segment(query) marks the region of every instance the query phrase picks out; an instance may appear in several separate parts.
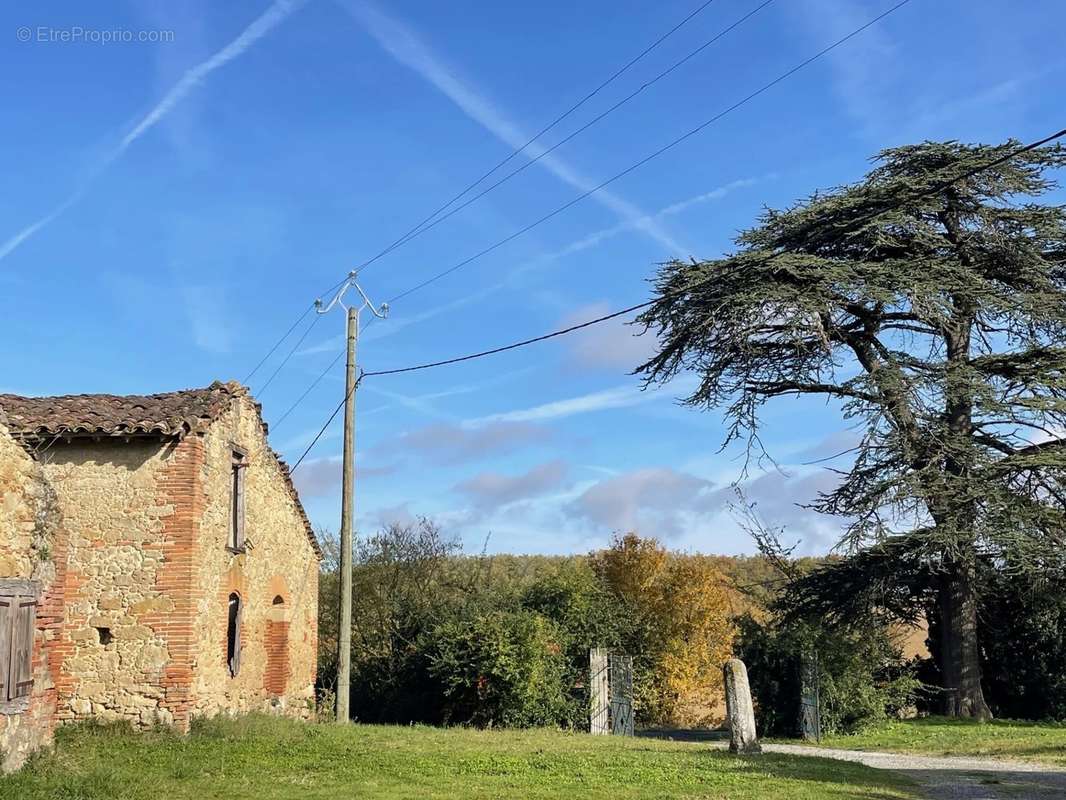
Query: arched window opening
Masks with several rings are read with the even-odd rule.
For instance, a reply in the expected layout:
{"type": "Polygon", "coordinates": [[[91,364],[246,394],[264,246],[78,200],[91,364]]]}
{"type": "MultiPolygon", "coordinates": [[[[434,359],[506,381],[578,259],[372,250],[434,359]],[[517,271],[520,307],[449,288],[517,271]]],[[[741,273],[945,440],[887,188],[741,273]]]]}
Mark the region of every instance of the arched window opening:
{"type": "Polygon", "coordinates": [[[284,605],[284,598],[280,595],[276,595],[273,600],[271,604],[275,606],[284,605]]]}
{"type": "Polygon", "coordinates": [[[242,610],[242,603],[239,595],[235,592],[229,595],[228,604],[227,638],[226,645],[227,664],[230,676],[234,677],[238,674],[240,667],[241,648],[240,633],[242,610]]]}

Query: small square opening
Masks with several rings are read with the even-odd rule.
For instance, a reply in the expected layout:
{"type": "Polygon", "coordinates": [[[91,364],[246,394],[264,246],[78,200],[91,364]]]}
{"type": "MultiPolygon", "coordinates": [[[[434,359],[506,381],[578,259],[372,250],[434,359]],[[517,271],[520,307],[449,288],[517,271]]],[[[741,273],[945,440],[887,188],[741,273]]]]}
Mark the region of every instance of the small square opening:
{"type": "Polygon", "coordinates": [[[96,627],[99,641],[101,645],[107,646],[113,641],[113,637],[110,627],[96,627]]]}

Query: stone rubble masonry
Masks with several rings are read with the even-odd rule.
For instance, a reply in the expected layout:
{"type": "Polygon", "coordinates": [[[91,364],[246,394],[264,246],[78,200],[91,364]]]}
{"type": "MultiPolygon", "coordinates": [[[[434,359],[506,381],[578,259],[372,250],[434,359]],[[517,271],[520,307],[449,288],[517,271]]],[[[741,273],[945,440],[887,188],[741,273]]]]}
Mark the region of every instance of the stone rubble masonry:
{"type": "Polygon", "coordinates": [[[190,618],[180,613],[191,592],[191,543],[195,496],[190,476],[198,444],[191,437],[178,444],[147,438],[90,440],[78,438],[51,446],[44,468],[63,511],[69,542],[65,591],[64,657],[57,679],[60,703],[58,713],[61,722],[90,717],[111,721],[122,720],[145,726],[160,722],[187,726],[187,692],[191,677],[190,618]]]}
{"type": "Polygon", "coordinates": [[[202,590],[198,598],[196,630],[201,654],[194,685],[195,715],[278,709],[297,716],[310,716],[313,710],[317,652],[318,557],[304,531],[303,516],[288,489],[281,466],[267,444],[258,410],[248,397],[239,397],[211,426],[203,438],[205,453],[202,470],[206,501],[199,531],[198,583],[202,590]],[[247,453],[245,476],[245,520],[246,552],[236,554],[226,549],[230,521],[231,457],[235,446],[247,453]],[[230,677],[227,662],[227,611],[230,594],[238,593],[242,603],[240,673],[230,677]]]}
{"type": "Polygon", "coordinates": [[[0,718],[0,750],[23,753],[50,740],[54,723],[89,718],[126,721],[140,728],[165,723],[185,732],[195,716],[270,710],[306,718],[313,713],[317,644],[317,589],[319,556],[283,465],[269,447],[258,406],[240,390],[210,424],[179,439],[157,435],[81,437],[51,441],[39,465],[0,428],[0,480],[4,489],[0,523],[16,535],[0,537],[0,577],[42,576],[46,585],[38,617],[39,671],[31,713],[0,718]],[[226,549],[230,521],[231,455],[235,446],[246,452],[245,508],[246,553],[226,549]],[[242,657],[239,675],[230,677],[226,661],[228,598],[233,591],[242,597],[242,657]]]}
{"type": "Polygon", "coordinates": [[[59,642],[63,611],[63,566],[65,562],[65,542],[60,533],[61,519],[54,496],[37,463],[13,440],[0,419],[0,576],[35,580],[40,584],[35,630],[34,654],[32,666],[34,683],[27,707],[19,713],[0,713],[0,773],[17,769],[33,751],[52,744],[58,695],[54,679],[62,655],[59,642]]]}

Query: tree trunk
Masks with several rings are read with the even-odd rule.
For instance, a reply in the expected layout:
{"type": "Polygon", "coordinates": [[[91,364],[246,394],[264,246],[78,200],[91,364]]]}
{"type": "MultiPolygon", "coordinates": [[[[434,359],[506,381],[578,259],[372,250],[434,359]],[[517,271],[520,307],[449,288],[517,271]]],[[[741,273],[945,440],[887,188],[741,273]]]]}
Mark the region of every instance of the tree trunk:
{"type": "Polygon", "coordinates": [[[974,569],[972,565],[952,560],[940,580],[938,602],[940,618],[941,651],[940,656],[944,695],[944,714],[949,717],[989,720],[992,716],[983,696],[977,634],[977,601],[974,585],[974,569]]]}

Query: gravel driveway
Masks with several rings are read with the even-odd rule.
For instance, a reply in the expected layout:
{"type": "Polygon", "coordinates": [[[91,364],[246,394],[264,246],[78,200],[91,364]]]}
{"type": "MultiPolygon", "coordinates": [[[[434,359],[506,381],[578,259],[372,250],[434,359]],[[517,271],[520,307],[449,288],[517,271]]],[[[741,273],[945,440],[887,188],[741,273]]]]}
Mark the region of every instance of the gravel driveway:
{"type": "Polygon", "coordinates": [[[763,749],[768,752],[829,758],[860,763],[873,768],[896,770],[914,779],[931,800],[1063,800],[1066,796],[1066,770],[1046,765],[988,759],[949,757],[933,757],[877,752],[845,750],[782,744],[764,744],[763,749]]]}

